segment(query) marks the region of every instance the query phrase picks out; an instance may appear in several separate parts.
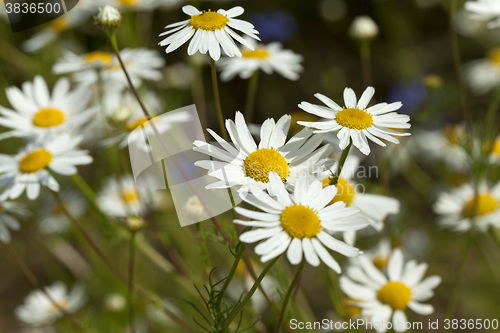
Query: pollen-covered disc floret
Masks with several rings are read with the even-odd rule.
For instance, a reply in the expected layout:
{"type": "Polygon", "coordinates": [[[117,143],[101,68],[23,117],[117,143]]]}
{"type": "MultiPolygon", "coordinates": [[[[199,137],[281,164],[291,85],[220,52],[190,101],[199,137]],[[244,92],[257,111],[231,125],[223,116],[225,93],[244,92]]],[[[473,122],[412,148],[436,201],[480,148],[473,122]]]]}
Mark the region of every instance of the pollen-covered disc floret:
{"type": "Polygon", "coordinates": [[[367,107],[375,92],[374,87],[368,87],[363,93],[358,102],[356,95],[352,89],[348,88],[344,89],[344,100],[345,106],[342,107],[329,98],[321,94],[314,94],[328,107],[303,102],[298,106],[305,111],[325,119],[317,122],[309,122],[299,121],[299,125],[308,126],[316,129],[315,133],[338,132],[336,136],[340,139],[339,147],[343,150],[351,143],[367,156],[370,152],[370,148],[368,144],[368,139],[382,146],[387,146],[380,138],[396,144],[400,142],[393,136],[407,136],[411,134],[398,130],[403,129],[410,129],[409,116],[395,113],[402,105],[401,101],[389,104],[385,103],[380,103],[370,107],[367,107]]]}
{"type": "Polygon", "coordinates": [[[244,167],[245,175],[252,178],[257,181],[264,183],[267,183],[269,180],[268,176],[270,171],[273,171],[277,173],[284,182],[289,174],[289,169],[288,164],[283,156],[272,147],[269,149],[265,147],[251,153],[244,161],[244,167]]]}
{"type": "Polygon", "coordinates": [[[400,282],[393,282],[391,281],[384,285],[377,293],[377,297],[380,302],[388,305],[394,310],[405,310],[407,306],[411,299],[411,291],[409,287],[404,284],[400,282]]]}
{"type": "Polygon", "coordinates": [[[248,185],[253,184],[263,189],[269,188],[269,172],[275,172],[286,185],[291,187],[295,184],[297,177],[301,171],[316,172],[322,169],[324,163],[333,150],[332,146],[327,144],[319,148],[325,135],[314,135],[312,129],[304,129],[287,140],[288,131],[290,127],[291,119],[289,115],[282,116],[276,123],[274,119],[267,119],[260,128],[260,141],[257,145],[253,138],[241,112],[236,111],[235,121],[226,119],[226,127],[232,143],[227,142],[209,128],[208,131],[217,142],[217,144],[210,144],[203,141],[195,140],[193,150],[211,156],[214,160],[206,160],[196,161],[195,165],[208,170],[208,174],[220,180],[207,186],[207,189],[235,187],[242,192],[248,191],[248,185]]]}
{"type": "MultiPolygon", "coordinates": [[[[392,328],[397,332],[405,332],[408,320],[405,311],[410,310],[420,315],[431,315],[434,311],[433,305],[422,303],[429,300],[434,294],[434,289],[441,283],[441,279],[438,275],[424,278],[428,265],[411,260],[405,263],[402,251],[396,248],[390,256],[385,273],[378,269],[367,255],[362,255],[351,260],[351,264],[347,269],[346,274],[340,277],[340,286],[343,292],[350,298],[354,300],[353,304],[361,307],[361,314],[367,321],[392,323],[392,328]]],[[[377,332],[383,333],[387,331],[388,325],[381,325],[377,332]]]]}
{"type": "Polygon", "coordinates": [[[191,39],[187,51],[189,55],[194,55],[198,51],[203,54],[209,53],[211,58],[215,61],[219,60],[221,53],[221,47],[225,54],[230,57],[239,57],[243,56],[233,40],[234,39],[253,50],[252,44],[237,34],[234,30],[239,30],[247,36],[257,40],[260,39],[256,36],[258,32],[253,25],[248,22],[234,18],[243,14],[244,10],[241,6],[234,7],[228,10],[219,9],[218,11],[201,11],[190,5],[182,7],[183,12],[191,17],[190,19],[168,25],[164,28],[169,30],[160,34],[159,36],[170,35],[160,42],[159,45],[166,46],[166,53],[172,52],[191,39]]]}
{"type": "Polygon", "coordinates": [[[33,123],[35,126],[47,128],[59,125],[64,121],[65,117],[63,112],[58,109],[52,108],[43,108],[34,115],[33,119],[33,123]]]}
{"type": "Polygon", "coordinates": [[[19,169],[24,173],[33,173],[46,168],[52,160],[52,154],[48,151],[43,148],[38,150],[37,150],[27,154],[23,157],[21,159],[19,163],[19,169]]]}
{"type": "Polygon", "coordinates": [[[240,237],[241,241],[247,243],[262,242],[255,247],[256,254],[261,255],[261,261],[265,262],[278,256],[285,252],[290,263],[295,265],[301,263],[303,256],[310,265],[318,266],[321,261],[334,270],[340,272],[340,266],[331,255],[327,249],[335,251],[345,256],[352,257],[359,255],[359,250],[335,238],[330,234],[347,229],[359,230],[368,225],[368,221],[356,215],[359,211],[354,208],[346,208],[344,203],[339,202],[327,207],[335,195],[337,190],[334,186],[322,187],[321,181],[313,177],[307,172],[300,173],[292,194],[287,191],[282,180],[276,172],[269,172],[269,191],[272,196],[255,185],[249,185],[249,193],[239,193],[242,199],[263,212],[236,207],[237,213],[251,220],[234,220],[234,223],[259,228],[243,233],[240,237]]]}
{"type": "Polygon", "coordinates": [[[467,183],[449,192],[444,192],[440,193],[433,208],[439,217],[438,222],[440,227],[447,228],[452,231],[463,232],[470,230],[472,228],[485,232],[491,227],[500,228],[500,182],[491,187],[484,183],[480,183],[478,195],[476,200],[474,189],[472,185],[467,183]]]}
{"type": "Polygon", "coordinates": [[[311,238],[317,235],[321,229],[321,222],[316,212],[312,209],[306,206],[299,204],[294,204],[284,209],[280,218],[282,228],[293,238],[297,238],[301,239],[306,238],[311,238]]]}
{"type": "Polygon", "coordinates": [[[191,16],[189,23],[193,28],[208,31],[212,31],[222,29],[226,26],[229,21],[227,17],[217,12],[213,12],[209,10],[201,13],[201,14],[191,16]]]}

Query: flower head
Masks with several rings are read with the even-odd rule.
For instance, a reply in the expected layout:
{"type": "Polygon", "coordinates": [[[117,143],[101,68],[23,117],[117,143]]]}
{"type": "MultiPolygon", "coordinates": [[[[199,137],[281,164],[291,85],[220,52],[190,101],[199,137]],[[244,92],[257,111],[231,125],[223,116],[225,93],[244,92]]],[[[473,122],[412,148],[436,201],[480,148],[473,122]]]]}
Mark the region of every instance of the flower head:
{"type": "Polygon", "coordinates": [[[477,17],[485,20],[490,21],[488,25],[489,28],[494,28],[500,26],[500,3],[496,0],[479,0],[475,1],[467,1],[465,4],[465,9],[472,13],[477,17]]]}
{"type": "MultiPolygon", "coordinates": [[[[368,321],[381,322],[388,322],[392,319],[393,327],[396,332],[404,332],[406,328],[407,317],[404,311],[408,308],[421,315],[430,315],[434,310],[432,305],[420,303],[426,301],[434,295],[433,291],[441,282],[441,278],[437,276],[423,277],[428,266],[425,262],[418,264],[414,259],[405,263],[401,249],[395,249],[391,255],[387,264],[387,275],[380,271],[367,256],[363,255],[353,259],[357,263],[347,268],[346,274],[340,277],[340,287],[347,296],[356,301],[352,302],[361,308],[361,314],[368,317],[368,321]]],[[[377,332],[386,332],[386,325],[381,325],[377,332]]]]}
{"type": "Polygon", "coordinates": [[[241,6],[234,7],[229,10],[220,9],[216,12],[208,11],[200,11],[193,6],[189,5],[182,8],[183,12],[192,17],[188,20],[182,21],[168,25],[164,28],[169,30],[160,34],[160,36],[172,34],[158,44],[162,46],[167,46],[166,53],[172,52],[185,43],[193,37],[188,47],[188,54],[192,55],[199,51],[200,53],[205,54],[208,52],[213,60],[218,61],[222,52],[220,50],[221,46],[226,55],[230,57],[236,56],[241,57],[241,52],[235,44],[233,38],[242,44],[253,50],[253,45],[236,33],[232,29],[238,30],[250,37],[255,39],[260,40],[256,35],[258,33],[250,23],[234,18],[243,14],[244,10],[241,6]]]}
{"type": "Polygon", "coordinates": [[[312,122],[299,121],[298,124],[309,127],[316,128],[315,133],[324,133],[338,131],[337,136],[340,140],[339,147],[343,150],[348,146],[351,140],[354,146],[367,156],[370,152],[370,148],[368,144],[368,139],[382,146],[387,146],[379,138],[398,144],[400,141],[392,136],[406,136],[411,134],[399,131],[393,129],[408,129],[411,125],[407,122],[410,120],[409,116],[398,114],[392,111],[398,110],[403,105],[399,102],[395,102],[390,104],[384,103],[380,103],[370,107],[367,107],[375,92],[374,87],[368,87],[364,92],[358,102],[353,90],[349,88],[344,89],[344,98],[345,106],[341,107],[331,99],[321,94],[315,94],[327,107],[311,104],[307,102],[303,102],[298,106],[305,111],[321,117],[326,121],[312,122]]]}
{"type": "Polygon", "coordinates": [[[122,19],[122,15],[120,13],[117,8],[107,5],[103,8],[99,8],[99,12],[95,19],[95,24],[107,31],[114,31],[120,24],[122,19]]]}
{"type": "Polygon", "coordinates": [[[346,208],[345,203],[340,202],[327,206],[337,193],[337,188],[333,186],[322,187],[321,181],[314,179],[306,172],[301,173],[292,194],[287,191],[279,175],[275,172],[269,172],[270,192],[272,196],[253,184],[249,186],[250,193],[245,195],[240,194],[241,199],[263,211],[259,212],[238,207],[235,208],[237,213],[251,219],[250,221],[237,220],[233,223],[259,228],[243,233],[240,237],[240,242],[251,243],[266,240],[255,247],[256,254],[262,255],[261,261],[265,262],[278,256],[286,251],[290,263],[297,264],[301,262],[303,255],[308,263],[314,266],[319,266],[320,260],[339,274],[341,270],[339,265],[326,249],[327,248],[349,257],[358,256],[359,250],[340,241],[331,236],[328,232],[333,232],[362,229],[369,224],[365,218],[355,215],[360,211],[355,208],[346,208]]]}
{"type": "Polygon", "coordinates": [[[363,15],[364,16],[359,16],[354,19],[349,29],[349,35],[353,38],[360,41],[369,40],[374,38],[379,34],[379,29],[376,23],[369,16],[363,15]]]}

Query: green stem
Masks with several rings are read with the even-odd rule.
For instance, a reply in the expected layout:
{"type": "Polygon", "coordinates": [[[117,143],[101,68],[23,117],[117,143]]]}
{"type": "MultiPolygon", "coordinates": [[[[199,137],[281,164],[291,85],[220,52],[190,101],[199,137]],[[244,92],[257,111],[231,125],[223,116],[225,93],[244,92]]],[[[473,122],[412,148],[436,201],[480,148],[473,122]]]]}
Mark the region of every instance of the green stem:
{"type": "Polygon", "coordinates": [[[129,246],[129,257],[128,288],[129,317],[130,327],[131,333],[135,333],[134,317],[133,296],[134,283],[133,279],[134,275],[135,257],[135,246],[134,242],[136,234],[136,232],[131,232],[129,246]]]}
{"type": "Polygon", "coordinates": [[[127,278],[110,260],[103,252],[77,220],[70,213],[66,208],[57,192],[50,191],[53,195],[56,201],[63,212],[73,224],[100,259],[110,270],[114,275],[126,285],[133,289],[133,291],[143,298],[151,302],[161,308],[167,316],[180,326],[192,333],[193,329],[186,323],[176,315],[166,308],[165,308],[161,302],[157,300],[157,296],[152,296],[138,286],[130,286],[127,278]]]}
{"type": "Polygon", "coordinates": [[[331,180],[330,185],[336,185],[340,176],[340,174],[344,165],[352,145],[352,139],[350,139],[350,141],[347,147],[343,150],[341,158],[339,162],[339,165],[337,169],[336,173],[331,180]]]}
{"type": "Polygon", "coordinates": [[[295,289],[298,285],[298,282],[304,268],[305,264],[305,259],[303,259],[288,289],[284,299],[279,319],[276,328],[275,332],[278,333],[280,332],[283,324],[286,312],[287,307],[291,297],[295,289]]]}
{"type": "Polygon", "coordinates": [[[222,136],[226,141],[228,141],[228,137],[226,129],[224,125],[224,118],[222,112],[220,100],[219,93],[217,78],[215,62],[212,58],[210,58],[211,62],[211,68],[212,84],[213,88],[214,100],[216,108],[217,115],[222,136]]]}
{"type": "Polygon", "coordinates": [[[371,53],[369,41],[362,41],[360,44],[360,54],[361,58],[362,66],[363,84],[364,82],[365,87],[372,85],[372,78],[371,57],[371,53]]]}
{"type": "Polygon", "coordinates": [[[267,274],[270,269],[274,265],[281,255],[270,261],[259,276],[246,296],[236,309],[233,310],[220,331],[222,333],[226,333],[231,323],[235,318],[243,309],[249,301],[255,292],[258,288],[262,280],[267,274]]]}
{"type": "Polygon", "coordinates": [[[449,29],[452,48],[452,52],[454,65],[458,83],[459,87],[459,93],[463,111],[464,120],[469,124],[471,119],[468,107],[467,95],[467,91],[464,80],[462,69],[462,64],[458,41],[458,36],[455,30],[455,17],[457,9],[457,0],[449,0],[449,29]]]}
{"type": "Polygon", "coordinates": [[[247,122],[247,123],[251,123],[253,116],[254,107],[256,98],[257,87],[259,76],[260,70],[257,69],[253,74],[249,81],[247,95],[245,111],[245,118],[247,122]]]}
{"type": "Polygon", "coordinates": [[[242,242],[239,242],[236,248],[236,252],[233,264],[229,273],[226,279],[222,288],[217,297],[216,304],[216,308],[220,308],[221,303],[223,298],[223,296],[229,285],[237,269],[239,263],[243,255],[244,251],[246,247],[246,244],[242,242]]]}
{"type": "Polygon", "coordinates": [[[55,308],[59,310],[73,325],[79,329],[83,329],[85,327],[82,323],[77,317],[73,315],[68,313],[61,305],[54,300],[52,296],[47,293],[38,280],[34,274],[20,256],[15,249],[10,243],[2,243],[5,247],[7,251],[14,261],[18,266],[26,277],[35,288],[39,290],[45,295],[55,308]]]}

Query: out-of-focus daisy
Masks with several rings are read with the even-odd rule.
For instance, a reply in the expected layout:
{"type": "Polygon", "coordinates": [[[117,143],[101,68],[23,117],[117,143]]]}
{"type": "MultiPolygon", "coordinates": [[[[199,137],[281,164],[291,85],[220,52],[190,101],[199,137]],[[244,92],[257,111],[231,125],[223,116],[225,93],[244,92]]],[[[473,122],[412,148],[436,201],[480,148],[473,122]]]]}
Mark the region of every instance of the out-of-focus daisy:
{"type": "MultiPolygon", "coordinates": [[[[39,220],[39,230],[44,234],[58,234],[62,233],[68,229],[71,224],[71,222],[54,199],[48,196],[43,203],[38,214],[39,220]]],[[[64,205],[71,214],[77,219],[84,214],[87,208],[87,201],[77,192],[62,192],[60,195],[64,205]]]]}
{"type": "Polygon", "coordinates": [[[439,196],[434,206],[434,210],[439,216],[439,225],[444,228],[448,228],[457,232],[464,232],[474,228],[483,232],[487,231],[490,226],[500,228],[500,182],[490,189],[485,183],[480,185],[477,204],[475,204],[474,193],[473,187],[469,184],[465,184],[460,187],[449,192],[442,192],[439,196]],[[474,206],[478,205],[473,224],[474,206]]]}
{"type": "Polygon", "coordinates": [[[496,88],[500,83],[500,47],[496,47],[488,52],[487,57],[469,62],[465,66],[465,75],[467,83],[473,92],[477,94],[484,94],[496,88]]]}
{"type": "Polygon", "coordinates": [[[251,23],[234,18],[243,14],[244,10],[241,6],[234,7],[229,10],[220,9],[216,12],[208,11],[200,11],[193,6],[187,5],[182,8],[184,13],[191,16],[191,19],[167,25],[164,29],[171,29],[160,34],[160,36],[172,34],[158,44],[162,46],[167,46],[166,53],[172,52],[192,38],[187,51],[189,55],[194,55],[198,51],[203,54],[209,53],[211,58],[216,61],[219,60],[221,53],[220,49],[221,47],[226,55],[230,57],[236,56],[241,57],[241,52],[235,44],[233,38],[242,44],[253,50],[253,45],[232,30],[233,29],[240,31],[252,38],[260,40],[256,35],[258,32],[251,23]]]}
{"type": "Polygon", "coordinates": [[[126,298],[122,295],[117,293],[112,293],[114,294],[110,294],[105,297],[104,304],[106,309],[112,312],[120,312],[124,310],[126,308],[127,302],[126,298]]]}
{"type": "Polygon", "coordinates": [[[349,33],[350,37],[356,39],[360,41],[364,41],[372,39],[376,37],[379,33],[379,29],[377,25],[372,18],[366,15],[361,16],[357,16],[353,21],[349,29],[349,33]]]}
{"type": "Polygon", "coordinates": [[[170,0],[166,1],[162,0],[106,0],[109,4],[119,9],[124,11],[128,10],[137,11],[149,11],[154,10],[158,8],[162,8],[165,9],[174,7],[185,1],[181,0],[170,0]]]}
{"type": "MultiPolygon", "coordinates": [[[[441,278],[437,276],[431,276],[423,279],[428,266],[425,262],[418,264],[414,259],[405,263],[402,251],[397,249],[392,253],[387,266],[387,276],[377,269],[370,259],[365,256],[360,256],[354,259],[360,262],[348,268],[345,275],[340,277],[340,286],[344,293],[354,300],[356,305],[362,309],[362,314],[368,317],[370,322],[385,323],[392,321],[393,327],[396,332],[406,332],[407,317],[404,311],[408,308],[421,315],[428,315],[434,312],[433,305],[420,303],[426,301],[434,295],[433,291],[441,282],[441,278]]],[[[380,325],[376,332],[386,332],[386,325],[380,325]]]]}
{"type": "Polygon", "coordinates": [[[0,241],[6,243],[10,242],[11,237],[8,229],[17,230],[21,227],[18,219],[26,217],[30,213],[23,206],[16,202],[6,201],[0,200],[0,241]]]}
{"type": "Polygon", "coordinates": [[[65,78],[58,80],[54,86],[51,95],[44,79],[40,76],[36,76],[32,82],[25,82],[21,89],[14,87],[10,87],[6,89],[6,96],[14,110],[8,109],[0,106],[0,125],[13,129],[0,135],[0,139],[11,137],[28,137],[41,135],[49,131],[54,132],[67,132],[77,129],[90,119],[97,109],[93,108],[86,108],[91,95],[87,88],[81,87],[71,91],[69,80],[65,78]]]}
{"type": "MultiPolygon", "coordinates": [[[[125,87],[128,83],[117,58],[114,54],[106,52],[98,51],[91,52],[80,56],[68,51],[66,51],[61,59],[54,65],[52,70],[54,74],[61,74],[72,73],[72,79],[77,82],[86,86],[92,85],[98,82],[100,76],[103,83],[108,83],[125,87]]],[[[136,86],[140,86],[143,80],[150,80],[157,81],[162,78],[162,73],[158,70],[164,67],[165,61],[156,50],[151,50],[144,48],[137,48],[135,49],[127,48],[120,51],[120,55],[124,63],[132,82],[136,86]]]]}
{"type": "Polygon", "coordinates": [[[500,136],[498,136],[493,143],[493,147],[490,147],[491,151],[490,152],[490,162],[493,163],[500,163],[500,136]]]}
{"type": "Polygon", "coordinates": [[[49,286],[44,288],[45,292],[52,298],[59,307],[56,307],[46,295],[41,290],[33,290],[24,300],[24,304],[17,307],[15,313],[17,319],[26,324],[34,326],[45,325],[51,324],[64,315],[59,309],[60,308],[71,314],[77,312],[85,303],[87,298],[83,286],[79,285],[75,285],[69,293],[65,284],[61,282],[57,282],[49,286]]]}
{"type": "Polygon", "coordinates": [[[0,186],[6,185],[3,191],[0,195],[0,200],[4,200],[8,198],[14,199],[18,197],[26,190],[27,196],[30,200],[36,199],[39,195],[41,185],[48,187],[51,191],[59,191],[59,185],[50,173],[48,169],[56,173],[63,175],[72,175],[77,173],[76,165],[84,165],[92,163],[93,159],[86,150],[76,150],[83,137],[71,137],[68,133],[55,136],[46,136],[28,144],[22,151],[15,156],[0,154],[0,186]]]}
{"type": "Polygon", "coordinates": [[[126,175],[118,179],[111,177],[107,179],[97,197],[97,202],[101,210],[106,214],[112,217],[119,218],[124,218],[131,215],[136,215],[140,216],[144,214],[151,199],[149,193],[145,190],[136,186],[134,179],[131,175],[126,175]]]}
{"type": "Polygon", "coordinates": [[[466,170],[469,165],[469,159],[467,153],[461,144],[462,141],[466,139],[466,132],[464,127],[459,124],[449,124],[440,129],[429,131],[421,131],[415,134],[415,141],[418,147],[422,152],[422,158],[430,160],[444,160],[447,166],[448,167],[454,170],[466,170]],[[432,141],[432,145],[428,143],[432,141]]]}
{"type": "Polygon", "coordinates": [[[485,20],[490,21],[488,25],[489,28],[494,28],[500,26],[500,3],[496,0],[479,0],[475,1],[467,1],[465,4],[465,9],[476,15],[477,17],[485,20]]]}
{"type": "Polygon", "coordinates": [[[391,244],[389,239],[385,238],[381,240],[374,248],[369,250],[364,253],[380,271],[384,271],[386,269],[392,250],[391,244]]]}
{"type": "Polygon", "coordinates": [[[328,232],[342,232],[348,230],[358,230],[367,226],[368,222],[365,218],[355,215],[360,211],[356,208],[346,208],[344,202],[339,202],[327,207],[328,203],[335,197],[338,189],[334,186],[322,187],[321,181],[312,178],[306,172],[300,173],[292,195],[287,191],[279,175],[272,171],[269,175],[272,197],[254,184],[249,185],[250,194],[241,195],[242,199],[264,212],[258,212],[238,207],[234,208],[237,213],[252,220],[249,221],[234,220],[234,223],[259,228],[245,232],[240,237],[240,241],[247,243],[253,243],[266,240],[255,247],[256,254],[261,255],[261,261],[265,262],[278,256],[286,251],[289,262],[295,265],[301,263],[303,255],[308,263],[314,266],[318,266],[321,260],[329,267],[338,273],[342,270],[337,262],[326,249],[327,248],[349,257],[357,256],[361,251],[340,241],[331,236],[328,232]]]}
{"type": "Polygon", "coordinates": [[[311,129],[304,129],[286,142],[287,135],[290,125],[291,118],[288,114],[283,116],[275,123],[274,119],[268,119],[261,125],[260,142],[258,147],[252,137],[241,112],[237,111],[234,122],[228,119],[225,124],[233,144],[228,143],[213,131],[209,129],[207,131],[215,138],[222,148],[198,140],[194,142],[194,150],[214,157],[221,161],[203,160],[194,164],[208,170],[208,174],[221,180],[207,186],[207,189],[214,188],[226,188],[236,186],[241,186],[240,191],[246,191],[249,184],[253,184],[263,189],[270,187],[268,175],[270,171],[276,172],[283,181],[293,185],[300,172],[304,170],[311,172],[319,170],[326,158],[333,151],[333,147],[329,145],[316,149],[322,142],[324,135],[314,135],[311,129]]]}
{"type": "Polygon", "coordinates": [[[344,98],[345,106],[341,107],[331,99],[321,94],[315,94],[327,107],[311,104],[307,102],[303,102],[298,106],[307,112],[326,119],[324,121],[312,122],[297,122],[301,125],[316,128],[315,133],[322,133],[338,131],[337,136],[340,140],[339,147],[343,150],[348,146],[351,139],[354,146],[367,156],[370,152],[370,148],[368,143],[368,139],[382,146],[387,146],[379,138],[398,144],[400,142],[392,136],[406,136],[411,134],[399,131],[393,129],[407,129],[412,126],[408,123],[410,119],[409,115],[398,114],[392,111],[398,110],[402,106],[402,102],[386,103],[380,103],[367,108],[368,104],[375,92],[374,87],[368,87],[364,92],[358,102],[353,90],[349,88],[344,89],[344,98]]]}
{"type": "Polygon", "coordinates": [[[241,50],[242,58],[222,58],[218,64],[221,70],[221,80],[228,81],[238,75],[243,79],[247,79],[251,77],[255,71],[261,70],[267,74],[271,74],[276,72],[290,80],[298,80],[299,74],[304,68],[299,64],[304,58],[290,50],[286,50],[282,49],[282,44],[278,42],[271,43],[267,45],[261,44],[257,44],[252,40],[248,39],[248,42],[254,46],[254,50],[244,47],[241,50]]]}
{"type": "MultiPolygon", "coordinates": [[[[338,191],[331,203],[342,201],[349,207],[357,207],[360,211],[360,215],[366,218],[374,229],[381,232],[383,225],[383,220],[390,214],[398,214],[400,205],[398,200],[386,196],[364,193],[364,187],[360,186],[362,190],[358,190],[358,185],[352,180],[358,171],[359,161],[358,157],[351,155],[347,159],[340,173],[337,185],[338,191]]],[[[322,174],[323,182],[323,186],[329,186],[332,176],[336,171],[329,170],[322,174]]],[[[354,244],[355,240],[355,230],[349,230],[344,233],[344,238],[348,244],[354,244]]],[[[367,176],[367,174],[362,175],[367,176]]]]}

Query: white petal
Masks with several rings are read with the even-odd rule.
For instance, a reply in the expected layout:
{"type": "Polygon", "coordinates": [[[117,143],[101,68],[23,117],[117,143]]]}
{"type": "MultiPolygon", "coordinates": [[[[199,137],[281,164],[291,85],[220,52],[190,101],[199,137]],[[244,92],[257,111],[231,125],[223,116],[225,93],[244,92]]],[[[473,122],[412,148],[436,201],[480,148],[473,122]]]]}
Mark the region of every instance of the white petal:
{"type": "Polygon", "coordinates": [[[290,263],[294,265],[296,265],[300,263],[302,259],[302,241],[297,238],[293,238],[291,242],[287,252],[287,257],[290,263]]]}

